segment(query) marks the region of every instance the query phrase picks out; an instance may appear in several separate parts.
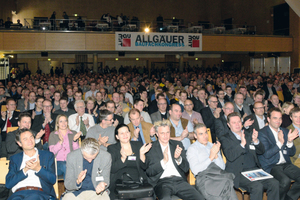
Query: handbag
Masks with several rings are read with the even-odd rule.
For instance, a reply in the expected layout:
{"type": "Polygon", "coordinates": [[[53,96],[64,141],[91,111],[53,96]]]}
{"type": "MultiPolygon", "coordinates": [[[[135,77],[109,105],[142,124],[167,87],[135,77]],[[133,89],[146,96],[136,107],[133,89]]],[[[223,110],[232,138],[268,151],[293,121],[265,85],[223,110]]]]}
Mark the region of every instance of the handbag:
{"type": "Polygon", "coordinates": [[[126,173],[123,173],[122,177],[116,181],[116,193],[117,193],[119,198],[121,199],[134,198],[138,198],[149,197],[153,196],[154,192],[153,187],[148,183],[144,182],[142,177],[141,176],[139,181],[134,181],[130,175],[125,172],[126,173]],[[124,180],[124,176],[126,176],[131,180],[124,180]]]}

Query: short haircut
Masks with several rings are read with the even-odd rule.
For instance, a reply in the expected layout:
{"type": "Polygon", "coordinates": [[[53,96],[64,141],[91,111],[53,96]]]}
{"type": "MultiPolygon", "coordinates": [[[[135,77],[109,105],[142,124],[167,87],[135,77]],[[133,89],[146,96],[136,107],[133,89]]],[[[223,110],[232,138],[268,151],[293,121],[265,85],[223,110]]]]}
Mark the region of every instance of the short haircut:
{"type": "Polygon", "coordinates": [[[25,132],[30,132],[34,137],[34,132],[33,134],[32,130],[24,128],[25,129],[18,129],[16,133],[15,141],[17,142],[21,142],[20,139],[21,134],[25,132]]]}
{"type": "Polygon", "coordinates": [[[239,90],[242,89],[246,89],[247,90],[246,86],[245,85],[241,85],[240,87],[239,85],[239,90]]]}
{"type": "Polygon", "coordinates": [[[180,97],[181,95],[182,94],[186,94],[188,97],[188,93],[184,90],[183,89],[180,93],[180,97]]]}
{"type": "Polygon", "coordinates": [[[68,102],[68,98],[63,96],[64,97],[61,97],[59,101],[60,101],[64,100],[68,102]]]}
{"type": "Polygon", "coordinates": [[[161,92],[162,93],[158,93],[156,96],[156,99],[160,99],[158,98],[161,97],[165,98],[165,95],[161,92]]]}
{"type": "Polygon", "coordinates": [[[102,110],[100,110],[99,116],[99,120],[101,124],[102,120],[106,119],[106,118],[108,115],[112,115],[113,113],[106,109],[102,110]]]}
{"type": "Polygon", "coordinates": [[[9,102],[10,101],[14,101],[16,104],[16,101],[12,98],[8,98],[6,101],[6,106],[9,102]]]}
{"type": "Polygon", "coordinates": [[[100,149],[100,146],[97,140],[93,138],[87,138],[83,140],[81,144],[81,151],[87,153],[89,155],[94,155],[98,153],[99,153],[100,149]]]}
{"type": "Polygon", "coordinates": [[[264,94],[260,91],[262,90],[258,90],[255,94],[254,96],[255,98],[259,95],[263,96],[264,94]]]}
{"type": "Polygon", "coordinates": [[[76,100],[74,106],[75,109],[77,109],[77,104],[79,103],[83,103],[85,107],[85,102],[82,100],[76,100]]]}
{"type": "Polygon", "coordinates": [[[18,122],[19,122],[23,119],[21,118],[28,117],[31,119],[31,117],[30,113],[26,112],[23,112],[19,114],[18,118],[18,122]]]}
{"type": "Polygon", "coordinates": [[[295,107],[292,109],[291,110],[289,114],[291,118],[292,117],[294,113],[300,112],[300,108],[298,107],[295,107]]]}
{"type": "MultiPolygon", "coordinates": [[[[180,106],[179,104],[175,103],[174,103],[170,105],[170,110],[173,111],[173,107],[177,105],[180,106]]],[[[180,109],[181,111],[181,106],[180,109]]]]}
{"type": "Polygon", "coordinates": [[[226,89],[230,88],[231,89],[233,88],[229,85],[228,86],[227,84],[226,89]]]}
{"type": "Polygon", "coordinates": [[[130,117],[132,114],[139,113],[137,114],[141,115],[139,110],[135,108],[133,108],[129,111],[128,115],[130,120],[130,117]]]}
{"type": "Polygon", "coordinates": [[[281,110],[279,108],[275,107],[272,108],[268,111],[267,116],[268,117],[270,118],[273,112],[277,112],[281,113],[281,110]]]}
{"type": "Polygon", "coordinates": [[[216,95],[211,95],[208,97],[208,101],[212,100],[210,99],[214,97],[217,98],[216,95]]]}
{"type": "Polygon", "coordinates": [[[158,121],[154,123],[154,127],[156,132],[158,132],[158,128],[160,127],[164,127],[169,126],[167,127],[171,128],[171,122],[168,120],[164,120],[162,121],[158,121]]]}
{"type": "Polygon", "coordinates": [[[230,123],[230,119],[233,117],[238,116],[241,120],[241,115],[237,112],[232,112],[234,113],[230,113],[227,117],[227,123],[230,123]]]}
{"type": "Polygon", "coordinates": [[[88,96],[90,97],[87,97],[86,102],[91,101],[95,102],[95,100],[92,96],[88,96]]]}
{"type": "Polygon", "coordinates": [[[41,96],[37,96],[36,99],[36,103],[39,99],[43,99],[44,102],[45,98],[41,96]]]}
{"type": "Polygon", "coordinates": [[[236,99],[237,95],[241,95],[244,96],[241,92],[237,92],[234,96],[234,99],[236,99]]]}
{"type": "Polygon", "coordinates": [[[259,101],[257,103],[256,101],[253,105],[253,107],[254,109],[256,105],[260,103],[261,104],[264,106],[263,102],[259,101]]]}
{"type": "Polygon", "coordinates": [[[200,128],[204,128],[203,127],[207,128],[205,124],[201,123],[197,123],[199,124],[195,124],[194,129],[194,134],[196,134],[196,130],[200,128]]]}
{"type": "MultiPolygon", "coordinates": [[[[118,130],[124,127],[127,127],[128,129],[129,130],[129,127],[125,124],[118,124],[116,128],[115,129],[115,136],[118,135],[118,130]]],[[[129,132],[130,132],[131,131],[129,131],[129,132]]]]}
{"type": "Polygon", "coordinates": [[[57,90],[53,93],[53,97],[55,94],[60,94],[61,96],[61,93],[57,90]]]}
{"type": "Polygon", "coordinates": [[[227,107],[230,103],[234,108],[234,104],[231,102],[226,102],[224,105],[224,107],[227,107]]]}
{"type": "Polygon", "coordinates": [[[105,105],[107,108],[107,104],[114,104],[115,107],[115,102],[111,100],[110,100],[106,102],[105,105]]]}
{"type": "Polygon", "coordinates": [[[139,98],[134,100],[134,105],[137,105],[140,101],[143,102],[145,102],[141,99],[139,98]]]}

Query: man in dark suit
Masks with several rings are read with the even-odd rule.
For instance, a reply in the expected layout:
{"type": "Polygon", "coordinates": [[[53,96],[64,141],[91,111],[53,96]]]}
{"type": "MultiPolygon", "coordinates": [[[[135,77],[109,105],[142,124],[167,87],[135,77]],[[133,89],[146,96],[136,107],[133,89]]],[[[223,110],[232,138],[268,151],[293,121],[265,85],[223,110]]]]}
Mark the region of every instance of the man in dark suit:
{"type": "Polygon", "coordinates": [[[214,123],[215,119],[220,117],[221,108],[217,108],[218,102],[217,97],[214,95],[210,95],[208,98],[208,107],[206,107],[200,110],[201,115],[203,119],[203,121],[207,128],[210,128],[211,131],[212,141],[214,144],[216,141],[216,135],[214,123]]]}
{"type": "Polygon", "coordinates": [[[234,106],[232,102],[227,102],[222,109],[223,109],[223,114],[221,114],[219,118],[214,119],[215,133],[216,131],[216,137],[219,138],[223,135],[224,135],[230,130],[227,124],[227,116],[232,113],[234,112],[234,106]]]}
{"type": "Polygon", "coordinates": [[[9,171],[6,177],[6,187],[12,189],[13,195],[9,198],[10,200],[17,199],[41,199],[46,200],[51,199],[55,199],[56,197],[53,186],[56,181],[54,156],[52,152],[36,150],[35,148],[34,136],[31,130],[26,129],[22,129],[16,136],[17,143],[24,151],[11,157],[9,171]]]}
{"type": "Polygon", "coordinates": [[[225,95],[225,92],[223,90],[219,90],[217,93],[218,100],[218,104],[217,107],[219,108],[223,108],[223,107],[227,101],[228,100],[224,99],[225,95]]]}
{"type": "Polygon", "coordinates": [[[202,103],[204,102],[201,102],[203,101],[206,102],[205,95],[205,89],[203,88],[199,90],[198,91],[198,96],[191,99],[193,101],[194,105],[194,106],[193,110],[200,113],[200,110],[206,106],[202,103]],[[202,99],[202,101],[201,101],[201,97],[202,99]]]}
{"type": "Polygon", "coordinates": [[[160,121],[164,119],[168,119],[169,118],[169,114],[167,110],[167,100],[164,98],[160,98],[160,100],[159,98],[157,102],[158,110],[158,111],[151,114],[151,117],[150,115],[153,125],[156,121],[160,121]]]}
{"type": "MultiPolygon", "coordinates": [[[[114,121],[113,126],[115,126],[115,127],[119,124],[124,124],[124,118],[122,116],[115,114],[113,114],[113,117],[114,121]]],[[[110,100],[105,103],[106,109],[113,113],[115,113],[115,109],[116,110],[114,101],[110,100]]],[[[100,109],[99,111],[96,112],[100,114],[100,109]]]]}
{"type": "Polygon", "coordinates": [[[155,126],[155,130],[158,138],[158,140],[152,143],[152,147],[146,155],[146,161],[144,164],[141,160],[141,166],[145,169],[147,174],[149,178],[149,182],[154,188],[156,196],[160,199],[171,199],[171,195],[175,195],[183,199],[194,199],[201,200],[205,198],[193,187],[187,183],[185,174],[189,170],[189,166],[183,146],[181,142],[173,140],[170,140],[170,133],[171,123],[167,120],[156,122],[155,126]]]}
{"type": "Polygon", "coordinates": [[[273,87],[273,82],[272,80],[268,80],[266,85],[264,85],[263,89],[265,92],[265,100],[266,100],[270,99],[273,94],[277,95],[275,94],[277,94],[275,87],[273,87]]]}
{"type": "Polygon", "coordinates": [[[29,110],[30,106],[29,99],[29,90],[26,88],[22,90],[22,97],[24,98],[19,99],[17,103],[17,109],[21,111],[19,112],[25,112],[23,111],[29,110]]]}
{"type": "Polygon", "coordinates": [[[246,117],[245,116],[244,122],[245,120],[244,127],[249,130],[251,130],[250,131],[254,129],[257,131],[261,129],[266,125],[267,121],[267,116],[263,113],[265,113],[265,108],[262,102],[255,102],[253,106],[254,113],[246,117]]]}
{"type": "Polygon", "coordinates": [[[241,113],[239,114],[242,116],[242,120],[243,119],[247,116],[251,114],[251,112],[249,106],[244,102],[244,98],[243,94],[238,92],[238,93],[235,94],[234,98],[234,102],[235,112],[241,113]]]}
{"type": "Polygon", "coordinates": [[[68,108],[68,99],[65,97],[61,97],[59,101],[60,109],[55,111],[54,113],[58,115],[61,114],[67,115],[65,116],[69,117],[71,115],[76,113],[76,111],[72,109],[68,108]]]}
{"type": "Polygon", "coordinates": [[[235,176],[234,183],[234,187],[237,188],[241,187],[247,190],[250,194],[250,199],[257,200],[262,200],[264,190],[267,189],[268,199],[279,200],[279,193],[278,191],[279,185],[278,181],[272,178],[252,182],[242,175],[241,173],[246,171],[260,169],[260,164],[256,154],[264,154],[264,147],[262,143],[258,140],[258,132],[256,131],[244,133],[242,129],[242,124],[240,114],[235,111],[227,116],[227,120],[230,131],[224,135],[220,137],[221,146],[226,157],[227,161],[225,170],[234,174],[235,176]]]}
{"type": "Polygon", "coordinates": [[[259,131],[259,139],[261,143],[265,146],[265,152],[261,155],[258,156],[260,162],[264,170],[273,175],[273,177],[279,181],[280,185],[279,191],[281,200],[292,199],[297,200],[300,195],[300,169],[291,163],[290,157],[294,155],[296,151],[293,141],[295,138],[299,137],[299,132],[297,128],[293,132],[286,129],[280,127],[282,122],[282,114],[279,108],[272,108],[268,113],[267,119],[270,125],[265,127],[259,131]],[[291,180],[295,181],[291,187],[291,180]]]}
{"type": "Polygon", "coordinates": [[[80,91],[76,91],[74,95],[74,99],[76,100],[74,100],[70,102],[69,101],[68,107],[69,109],[73,109],[74,110],[75,109],[74,105],[77,100],[82,100],[83,96],[82,97],[82,92],[80,91]]]}
{"type": "Polygon", "coordinates": [[[51,132],[54,131],[55,127],[55,123],[57,115],[51,112],[53,105],[52,107],[52,102],[49,100],[45,99],[43,103],[43,114],[39,115],[36,115],[33,121],[31,129],[37,132],[40,132],[40,130],[45,130],[45,133],[42,139],[43,139],[43,149],[46,150],[48,149],[48,140],[51,132]]]}
{"type": "Polygon", "coordinates": [[[293,98],[292,88],[293,90],[293,82],[288,82],[287,87],[287,89],[283,90],[284,101],[286,102],[288,102],[286,101],[291,102],[293,98]]]}

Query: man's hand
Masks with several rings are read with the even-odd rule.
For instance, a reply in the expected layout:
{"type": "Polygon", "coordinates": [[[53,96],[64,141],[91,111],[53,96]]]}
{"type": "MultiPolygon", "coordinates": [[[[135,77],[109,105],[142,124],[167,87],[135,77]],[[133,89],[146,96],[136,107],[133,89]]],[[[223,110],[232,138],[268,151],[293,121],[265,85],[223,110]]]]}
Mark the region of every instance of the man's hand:
{"type": "Polygon", "coordinates": [[[163,160],[165,164],[167,163],[169,159],[168,156],[168,147],[166,147],[163,154],[164,156],[163,160]]]}
{"type": "Polygon", "coordinates": [[[180,157],[182,150],[181,146],[180,148],[179,145],[177,145],[177,146],[174,153],[174,158],[176,159],[180,157]]]}
{"type": "Polygon", "coordinates": [[[5,121],[6,117],[6,111],[2,111],[1,113],[2,119],[4,119],[5,121]]]}
{"type": "Polygon", "coordinates": [[[108,136],[104,136],[102,137],[100,133],[98,139],[99,144],[105,146],[105,144],[106,144],[108,140],[108,136]]]}
{"type": "Polygon", "coordinates": [[[241,144],[244,148],[246,144],[245,133],[244,135],[244,130],[242,130],[241,137],[241,144]]]}
{"type": "Polygon", "coordinates": [[[96,189],[96,194],[99,194],[106,189],[107,183],[103,182],[100,182],[95,189],[96,189]]]}
{"type": "Polygon", "coordinates": [[[39,155],[37,155],[37,158],[34,158],[26,162],[26,164],[25,168],[33,170],[37,172],[41,169],[39,157],[39,155]]]}
{"type": "Polygon", "coordinates": [[[194,124],[198,124],[199,123],[197,119],[195,118],[194,117],[193,122],[194,124]]]}
{"type": "Polygon", "coordinates": [[[244,121],[245,117],[249,116],[246,114],[248,113],[244,113],[244,116],[243,114],[242,118],[244,121]]]}
{"type": "Polygon", "coordinates": [[[80,137],[82,133],[80,130],[78,133],[76,133],[73,139],[74,142],[78,140],[80,137]]]}
{"type": "Polygon", "coordinates": [[[58,134],[60,141],[59,140],[60,144],[62,144],[64,140],[62,134],[59,132],[58,134]]]}
{"type": "Polygon", "coordinates": [[[155,132],[156,134],[155,129],[153,125],[152,128],[150,130],[150,135],[152,138],[155,134],[155,132]]]}
{"type": "Polygon", "coordinates": [[[254,120],[249,119],[245,121],[244,126],[244,127],[248,127],[252,125],[254,122],[254,120]]]}
{"type": "Polygon", "coordinates": [[[79,115],[77,115],[76,120],[76,125],[79,126],[79,115]]]}
{"type": "Polygon", "coordinates": [[[220,112],[223,110],[220,108],[216,108],[216,111],[215,109],[214,114],[215,118],[219,118],[220,116],[220,112]]]}
{"type": "MultiPolygon", "coordinates": [[[[278,133],[278,139],[279,141],[283,146],[284,142],[284,135],[282,130],[281,129],[278,133]]],[[[291,130],[290,131],[291,133],[291,130]]]]}
{"type": "Polygon", "coordinates": [[[8,118],[9,120],[12,116],[12,112],[11,111],[7,111],[8,113],[8,118]]]}
{"type": "Polygon", "coordinates": [[[86,127],[90,126],[89,125],[89,118],[87,118],[84,120],[83,121],[86,127]]]}
{"type": "Polygon", "coordinates": [[[134,136],[136,139],[136,141],[139,137],[139,134],[140,130],[141,129],[137,128],[134,130],[134,136]]]}
{"type": "Polygon", "coordinates": [[[152,145],[152,143],[147,143],[149,144],[145,143],[140,149],[140,155],[144,155],[151,149],[152,145]]]}
{"type": "Polygon", "coordinates": [[[123,163],[126,161],[127,155],[123,147],[122,146],[120,151],[121,157],[121,159],[123,163]]]}
{"type": "Polygon", "coordinates": [[[113,125],[114,127],[118,126],[119,122],[117,119],[115,121],[114,119],[113,125]]]}
{"type": "Polygon", "coordinates": [[[41,129],[37,134],[35,139],[39,139],[44,135],[45,131],[46,130],[41,129]]]}
{"type": "Polygon", "coordinates": [[[258,143],[259,139],[258,141],[258,130],[257,132],[254,128],[253,130],[252,136],[252,140],[254,143],[258,143]]]}
{"type": "Polygon", "coordinates": [[[182,140],[187,137],[188,137],[189,133],[187,127],[186,127],[182,133],[180,137],[181,137],[181,141],[182,140]]]}
{"type": "Polygon", "coordinates": [[[213,144],[213,146],[210,151],[210,156],[209,157],[211,161],[217,158],[218,157],[218,153],[220,149],[221,144],[220,143],[218,140],[217,142],[213,144]]]}
{"type": "Polygon", "coordinates": [[[86,169],[82,171],[81,171],[79,175],[78,176],[77,180],[76,181],[77,185],[78,185],[85,179],[87,171],[87,169],[86,169]]]}
{"type": "Polygon", "coordinates": [[[32,114],[32,119],[34,119],[36,115],[36,113],[33,109],[32,114]]]}
{"type": "Polygon", "coordinates": [[[292,131],[290,128],[288,135],[288,142],[293,142],[293,140],[297,138],[298,136],[299,138],[299,133],[298,129],[295,129],[292,133],[292,131]]]}

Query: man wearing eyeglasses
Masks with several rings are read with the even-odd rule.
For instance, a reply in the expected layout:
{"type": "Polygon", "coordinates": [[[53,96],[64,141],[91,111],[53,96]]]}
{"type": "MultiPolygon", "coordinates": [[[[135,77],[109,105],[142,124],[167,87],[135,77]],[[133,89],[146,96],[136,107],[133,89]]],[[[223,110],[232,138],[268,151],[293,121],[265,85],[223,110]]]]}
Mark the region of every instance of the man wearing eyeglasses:
{"type": "Polygon", "coordinates": [[[254,113],[246,117],[245,118],[244,122],[245,120],[244,127],[247,129],[252,130],[254,129],[258,131],[259,130],[266,126],[267,122],[267,117],[265,113],[265,108],[262,102],[255,102],[253,106],[253,109],[254,113]]]}
{"type": "Polygon", "coordinates": [[[220,117],[221,109],[222,108],[217,108],[218,102],[217,97],[214,95],[210,95],[208,98],[208,107],[206,107],[200,110],[201,115],[203,118],[204,123],[208,129],[209,127],[211,131],[212,141],[214,144],[216,141],[216,134],[215,130],[214,121],[215,119],[220,117]]]}
{"type": "Polygon", "coordinates": [[[203,120],[201,114],[199,112],[193,111],[194,104],[193,103],[190,99],[187,99],[184,103],[184,112],[182,114],[182,118],[184,118],[190,121],[193,126],[196,124],[203,123],[203,120]]]}
{"type": "Polygon", "coordinates": [[[167,111],[167,106],[168,106],[166,98],[159,98],[158,100],[157,98],[157,103],[158,111],[155,112],[150,115],[152,116],[150,116],[153,123],[153,124],[158,121],[167,120],[169,117],[169,113],[167,111]]]}
{"type": "Polygon", "coordinates": [[[235,94],[234,98],[234,102],[235,112],[237,112],[241,115],[242,119],[243,122],[245,118],[245,117],[249,115],[251,115],[251,111],[249,107],[244,101],[244,95],[241,93],[239,92],[235,94]]]}
{"type": "Polygon", "coordinates": [[[42,136],[43,142],[43,149],[46,150],[48,149],[48,140],[51,132],[54,131],[55,127],[55,123],[57,115],[51,112],[52,108],[52,103],[50,100],[46,99],[43,102],[43,113],[40,115],[36,115],[34,119],[33,120],[32,128],[31,129],[37,132],[40,132],[41,130],[45,130],[45,133],[43,137],[42,136]]]}
{"type": "Polygon", "coordinates": [[[220,117],[215,119],[214,122],[215,130],[217,139],[218,138],[219,138],[223,135],[224,135],[230,130],[227,124],[227,116],[232,113],[234,112],[234,106],[232,102],[226,102],[223,108],[222,107],[223,112],[220,116],[220,117]]]}
{"type": "Polygon", "coordinates": [[[114,131],[115,133],[115,126],[113,126],[114,119],[113,118],[113,113],[109,111],[106,109],[102,110],[101,110],[99,114],[99,119],[100,123],[90,128],[87,133],[86,138],[92,138],[97,139],[101,149],[106,151],[108,146],[116,143],[115,136],[114,131]]]}

